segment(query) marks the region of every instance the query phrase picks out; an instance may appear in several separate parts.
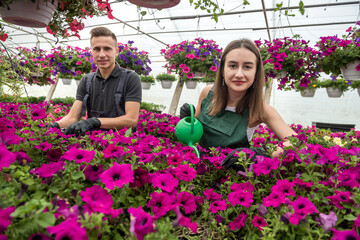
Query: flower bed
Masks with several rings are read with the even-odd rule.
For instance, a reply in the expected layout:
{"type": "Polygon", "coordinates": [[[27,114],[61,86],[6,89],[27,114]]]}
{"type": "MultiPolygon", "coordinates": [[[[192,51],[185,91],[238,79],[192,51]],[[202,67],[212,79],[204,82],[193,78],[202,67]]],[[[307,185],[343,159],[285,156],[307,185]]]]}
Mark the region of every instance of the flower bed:
{"type": "MultiPolygon", "coordinates": [[[[246,150],[238,154],[246,171],[223,170],[219,165],[230,149],[212,149],[209,153],[198,147],[202,154],[200,160],[190,147],[184,146],[175,139],[174,127],[180,118],[165,114],[159,114],[141,111],[137,132],[133,133],[128,130],[102,132],[97,131],[80,138],[65,136],[57,129],[47,129],[45,125],[69,111],[69,105],[43,103],[29,104],[1,103],[0,134],[0,237],[11,239],[35,239],[40,236],[44,239],[240,239],[358,239],[360,227],[360,200],[359,131],[333,133],[313,127],[291,126],[299,135],[291,140],[293,144],[280,159],[261,157],[251,164],[247,158],[253,153],[246,150]]],[[[262,127],[256,131],[251,145],[255,147],[267,147],[270,154],[279,142],[268,128],[262,127]]]]}

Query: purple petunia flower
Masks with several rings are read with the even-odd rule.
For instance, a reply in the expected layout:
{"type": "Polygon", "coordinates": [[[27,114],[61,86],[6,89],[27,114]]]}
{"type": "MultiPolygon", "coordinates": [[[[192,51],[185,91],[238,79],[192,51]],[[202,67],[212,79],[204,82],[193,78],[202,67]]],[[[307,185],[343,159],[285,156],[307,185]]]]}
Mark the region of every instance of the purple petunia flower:
{"type": "Polygon", "coordinates": [[[263,205],[266,207],[272,206],[273,207],[277,207],[281,205],[283,203],[285,203],[285,195],[280,192],[273,192],[267,197],[263,198],[263,205]]]}
{"type": "Polygon", "coordinates": [[[295,197],[295,191],[293,189],[294,183],[291,183],[289,180],[285,179],[283,180],[278,180],[276,184],[273,186],[272,186],[271,190],[274,192],[279,192],[284,195],[288,197],[288,196],[292,196],[295,197]]]}
{"type": "Polygon", "coordinates": [[[153,217],[144,211],[143,210],[141,206],[137,208],[129,207],[128,211],[130,215],[130,232],[134,234],[137,238],[139,240],[143,240],[145,235],[152,232],[155,232],[154,225],[153,226],[154,219],[153,217]]]}
{"type": "Polygon", "coordinates": [[[86,179],[91,181],[95,181],[95,180],[99,179],[100,175],[104,172],[102,165],[82,165],[80,169],[83,170],[85,166],[86,168],[83,172],[85,176],[86,179]]]}
{"type": "Polygon", "coordinates": [[[192,194],[188,192],[184,192],[184,191],[178,194],[176,198],[178,205],[184,208],[185,215],[186,214],[191,213],[195,211],[197,207],[196,202],[195,196],[192,194]]]}
{"type": "Polygon", "coordinates": [[[31,120],[35,121],[38,120],[45,119],[47,116],[45,109],[36,109],[32,111],[31,116],[31,120]]]}
{"type": "Polygon", "coordinates": [[[60,170],[64,170],[64,167],[65,163],[63,162],[52,162],[48,164],[42,164],[40,167],[30,171],[35,174],[36,174],[40,177],[51,177],[55,174],[59,172],[60,170]]]}
{"type": "Polygon", "coordinates": [[[193,233],[197,233],[198,224],[195,222],[191,222],[191,219],[187,217],[183,216],[180,210],[179,206],[175,206],[173,210],[174,210],[177,216],[177,217],[172,223],[173,226],[176,227],[179,225],[189,228],[193,233]]]}
{"type": "Polygon", "coordinates": [[[35,149],[38,149],[45,152],[48,150],[50,150],[52,148],[52,144],[47,142],[48,141],[43,141],[45,142],[41,142],[40,144],[34,146],[35,149]]]}
{"type": "Polygon", "coordinates": [[[56,226],[51,227],[47,227],[47,231],[51,234],[55,234],[56,236],[55,240],[65,239],[76,240],[87,240],[88,238],[86,234],[86,230],[83,228],[81,226],[77,221],[77,217],[70,217],[56,226]]]}
{"type": "Polygon", "coordinates": [[[119,165],[119,164],[115,162],[112,167],[107,170],[100,175],[100,179],[105,185],[108,189],[113,190],[115,186],[122,188],[123,186],[124,185],[128,183],[133,182],[134,179],[133,174],[134,174],[131,168],[131,164],[125,164],[119,165]]]}
{"type": "Polygon", "coordinates": [[[172,209],[173,202],[174,202],[172,198],[166,193],[162,192],[158,193],[159,192],[152,192],[150,195],[151,199],[148,202],[146,206],[149,208],[152,208],[152,212],[154,213],[154,217],[159,218],[163,216],[172,209]]]}
{"type": "Polygon", "coordinates": [[[139,188],[143,186],[147,183],[149,182],[149,173],[148,171],[143,169],[140,166],[139,168],[134,170],[134,181],[128,185],[131,187],[137,187],[139,188]]]}
{"type": "Polygon", "coordinates": [[[13,206],[3,209],[0,208],[0,233],[4,232],[11,223],[12,216],[11,218],[10,214],[15,211],[15,207],[13,206]]]}
{"type": "Polygon", "coordinates": [[[360,236],[357,233],[355,228],[354,228],[351,230],[346,230],[342,231],[332,228],[333,236],[332,240],[350,240],[348,239],[355,240],[360,240],[360,236]]]}
{"type": "Polygon", "coordinates": [[[239,205],[241,205],[247,208],[249,208],[250,207],[252,202],[253,202],[253,195],[251,192],[243,191],[236,191],[228,194],[228,200],[232,206],[239,205]]]}
{"type": "Polygon", "coordinates": [[[72,148],[65,152],[63,156],[64,159],[70,161],[75,160],[75,163],[80,163],[84,162],[89,163],[93,159],[95,155],[95,151],[93,150],[89,150],[77,149],[76,147],[72,147],[72,148]]]}
{"type": "Polygon", "coordinates": [[[212,201],[216,200],[220,200],[222,196],[221,194],[214,192],[212,188],[210,189],[208,189],[204,190],[203,194],[205,195],[208,200],[212,201]]]}
{"type": "Polygon", "coordinates": [[[268,225],[265,220],[265,219],[259,216],[255,215],[252,221],[253,226],[257,228],[257,229],[261,231],[263,227],[267,226],[268,225]]]}
{"type": "Polygon", "coordinates": [[[172,174],[168,173],[165,174],[157,174],[153,175],[153,177],[151,181],[153,185],[153,187],[157,187],[164,191],[171,193],[178,185],[179,183],[178,179],[174,178],[172,174]]]}
{"type": "Polygon", "coordinates": [[[291,215],[289,220],[291,224],[298,225],[300,220],[304,219],[308,214],[318,213],[318,211],[315,206],[311,201],[304,197],[301,197],[301,195],[298,199],[288,204],[291,205],[293,208],[294,212],[295,213],[291,215]]]}
{"type": "Polygon", "coordinates": [[[244,227],[247,220],[248,215],[243,212],[241,212],[235,219],[235,220],[229,223],[229,229],[233,231],[241,228],[244,227]]]}
{"type": "Polygon", "coordinates": [[[217,213],[219,211],[225,211],[223,210],[227,209],[227,205],[225,200],[217,200],[219,201],[215,201],[211,203],[208,210],[213,213],[217,213]]]}
{"type": "Polygon", "coordinates": [[[323,229],[325,233],[331,230],[331,228],[335,226],[336,224],[337,218],[336,214],[332,211],[327,215],[323,213],[321,213],[319,214],[320,218],[320,224],[321,224],[323,229]]]}
{"type": "Polygon", "coordinates": [[[261,174],[267,175],[268,174],[272,171],[270,170],[276,170],[279,166],[279,162],[278,158],[269,158],[261,156],[257,156],[256,160],[257,160],[255,164],[253,165],[253,169],[256,176],[258,176],[261,174]]]}

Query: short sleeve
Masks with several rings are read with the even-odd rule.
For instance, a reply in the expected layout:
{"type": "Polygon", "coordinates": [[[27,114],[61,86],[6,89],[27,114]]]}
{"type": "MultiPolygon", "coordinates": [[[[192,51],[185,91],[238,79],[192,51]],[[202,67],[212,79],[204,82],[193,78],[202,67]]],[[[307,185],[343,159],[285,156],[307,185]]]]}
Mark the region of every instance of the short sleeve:
{"type": "Polygon", "coordinates": [[[127,78],[128,78],[126,82],[126,86],[123,96],[124,94],[124,100],[125,102],[132,101],[141,103],[142,97],[142,91],[140,79],[139,75],[133,71],[132,71],[128,74],[127,78]]]}
{"type": "Polygon", "coordinates": [[[77,88],[76,99],[77,100],[83,101],[84,98],[86,94],[86,80],[88,76],[88,74],[84,76],[83,76],[77,88]]]}

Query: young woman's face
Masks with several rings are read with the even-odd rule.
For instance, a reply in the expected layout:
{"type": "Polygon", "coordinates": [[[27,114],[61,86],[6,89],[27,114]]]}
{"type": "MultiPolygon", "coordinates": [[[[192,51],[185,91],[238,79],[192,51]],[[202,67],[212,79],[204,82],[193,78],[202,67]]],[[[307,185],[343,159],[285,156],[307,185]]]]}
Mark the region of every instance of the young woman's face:
{"type": "Polygon", "coordinates": [[[242,94],[246,93],[247,89],[251,87],[255,79],[257,62],[257,59],[254,53],[246,48],[239,48],[232,50],[228,53],[226,57],[224,66],[223,75],[225,82],[228,88],[229,94],[238,94],[242,93],[242,94]]]}

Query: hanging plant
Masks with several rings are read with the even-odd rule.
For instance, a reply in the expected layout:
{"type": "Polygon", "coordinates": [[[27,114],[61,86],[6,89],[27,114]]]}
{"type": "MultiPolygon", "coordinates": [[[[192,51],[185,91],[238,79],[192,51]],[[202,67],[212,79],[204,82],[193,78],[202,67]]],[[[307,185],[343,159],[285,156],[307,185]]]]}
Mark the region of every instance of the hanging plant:
{"type": "Polygon", "coordinates": [[[199,72],[205,74],[204,77],[210,79],[214,79],[218,66],[222,50],[213,40],[206,40],[201,38],[197,38],[192,41],[183,41],[178,44],[171,45],[167,45],[166,49],[161,49],[161,53],[166,59],[167,63],[164,67],[167,69],[168,73],[175,72],[179,75],[181,80],[184,81],[193,80],[195,73],[199,72]]]}

